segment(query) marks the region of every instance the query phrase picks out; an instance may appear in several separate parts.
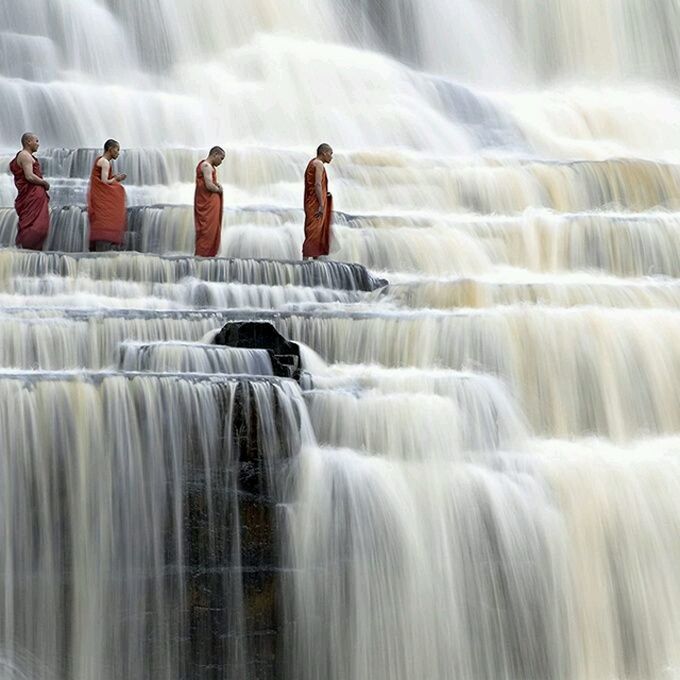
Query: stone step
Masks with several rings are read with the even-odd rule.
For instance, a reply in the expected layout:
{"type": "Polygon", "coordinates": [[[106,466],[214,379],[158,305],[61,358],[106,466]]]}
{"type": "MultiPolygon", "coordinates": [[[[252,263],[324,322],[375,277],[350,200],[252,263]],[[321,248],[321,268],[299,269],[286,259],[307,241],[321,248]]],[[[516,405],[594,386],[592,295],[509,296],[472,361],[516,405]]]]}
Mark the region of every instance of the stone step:
{"type": "MultiPolygon", "coordinates": [[[[485,214],[518,214],[531,207],[542,207],[568,212],[616,207],[636,211],[656,208],[679,209],[680,201],[676,187],[680,181],[680,165],[635,158],[614,158],[602,160],[553,161],[540,158],[510,156],[482,158],[476,157],[434,158],[410,152],[375,152],[338,153],[329,172],[337,206],[351,213],[384,210],[386,205],[399,210],[426,210],[444,214],[464,211],[485,214]]],[[[228,205],[270,204],[285,207],[300,205],[303,172],[310,154],[297,150],[243,148],[231,150],[219,173],[228,205]]],[[[205,151],[181,149],[130,149],[122,153],[117,168],[129,175],[126,184],[129,204],[142,205],[163,202],[188,203],[192,201],[195,168],[205,151]]],[[[53,185],[52,199],[55,205],[84,204],[87,181],[96,152],[92,149],[44,150],[38,155],[44,162],[46,175],[53,185]]],[[[9,174],[0,174],[0,205],[11,206],[15,192],[9,174]]],[[[0,166],[6,167],[14,154],[0,155],[0,166]]]]}
{"type": "Polygon", "coordinates": [[[240,374],[273,376],[274,372],[271,359],[266,349],[238,348],[212,344],[179,342],[170,342],[143,343],[127,342],[120,345],[119,369],[127,371],[141,371],[145,372],[168,371],[226,374],[240,374]]]}
{"type": "MultiPolygon", "coordinates": [[[[655,275],[680,276],[680,213],[662,210],[633,213],[618,211],[590,211],[575,213],[560,213],[548,210],[532,210],[520,216],[369,214],[355,215],[335,212],[331,256],[335,259],[359,263],[375,271],[409,272],[443,276],[487,274],[500,265],[542,272],[597,270],[625,277],[655,275]]],[[[301,211],[261,207],[225,211],[222,233],[222,249],[232,257],[294,260],[300,257],[303,238],[303,217],[301,211]]],[[[158,205],[129,208],[125,250],[153,253],[194,253],[193,210],[191,206],[158,205]]],[[[80,253],[88,247],[88,223],[84,207],[54,208],[46,249],[80,253]]],[[[15,239],[17,217],[13,208],[0,208],[0,245],[11,246],[15,239]]]]}
{"type": "Polygon", "coordinates": [[[570,307],[593,306],[634,309],[645,308],[680,308],[680,279],[655,278],[624,279],[584,274],[566,274],[531,278],[527,277],[523,280],[501,280],[489,278],[464,277],[453,279],[426,279],[401,282],[384,288],[384,293],[388,300],[413,309],[434,309],[489,308],[522,304],[565,308],[570,307]]]}
{"type": "Polygon", "coordinates": [[[120,279],[131,282],[176,283],[189,277],[209,282],[229,282],[256,285],[322,287],[350,291],[371,291],[383,287],[387,282],[374,276],[362,265],[331,260],[285,261],[261,259],[201,258],[185,255],[163,256],[131,252],[93,253],[34,252],[15,249],[0,249],[0,289],[10,277],[33,277],[53,275],[68,277],[88,277],[95,280],[111,280],[120,279]]]}

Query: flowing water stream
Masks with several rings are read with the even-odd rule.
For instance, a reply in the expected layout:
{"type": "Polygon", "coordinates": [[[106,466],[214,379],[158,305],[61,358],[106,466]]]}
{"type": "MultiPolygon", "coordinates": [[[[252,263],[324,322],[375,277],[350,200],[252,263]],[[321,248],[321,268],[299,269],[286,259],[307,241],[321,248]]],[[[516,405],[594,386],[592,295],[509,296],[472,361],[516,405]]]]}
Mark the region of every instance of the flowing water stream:
{"type": "MultiPolygon", "coordinates": [[[[52,231],[44,254],[2,248],[0,255],[0,680],[663,680],[680,678],[680,98],[680,0],[203,0],[0,0],[0,165],[6,166],[27,128],[40,135],[40,160],[52,187],[52,231]],[[110,136],[123,143],[118,166],[127,176],[129,252],[87,255],[86,188],[96,149],[110,136]],[[337,150],[329,174],[337,212],[331,262],[302,262],[301,174],[314,148],[324,140],[337,150]],[[220,257],[202,262],[193,258],[193,169],[213,143],[229,149],[219,173],[226,191],[220,257]],[[277,377],[268,353],[209,344],[226,320],[269,320],[285,337],[303,344],[301,384],[277,377]]],[[[0,244],[11,247],[16,230],[11,177],[0,174],[0,244]]]]}

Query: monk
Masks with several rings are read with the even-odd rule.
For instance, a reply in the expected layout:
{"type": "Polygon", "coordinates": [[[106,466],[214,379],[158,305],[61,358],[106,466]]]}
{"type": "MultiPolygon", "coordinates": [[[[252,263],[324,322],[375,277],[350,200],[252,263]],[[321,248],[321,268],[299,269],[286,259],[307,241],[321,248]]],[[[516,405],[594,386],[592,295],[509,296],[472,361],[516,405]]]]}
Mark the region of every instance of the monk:
{"type": "Polygon", "coordinates": [[[223,208],[223,188],[217,181],[217,168],[223,161],[226,155],[224,150],[218,145],[211,149],[207,158],[201,161],[196,168],[196,181],[194,205],[195,230],[196,234],[195,243],[195,255],[202,257],[215,257],[218,253],[220,245],[223,208]]]}
{"type": "Polygon", "coordinates": [[[122,245],[127,224],[126,201],[126,193],[124,188],[121,184],[126,178],[126,174],[114,174],[113,163],[120,155],[120,145],[116,140],[110,139],[105,142],[103,154],[97,157],[92,168],[88,193],[88,211],[90,230],[90,250],[104,251],[109,250],[113,247],[122,245]]]}
{"type": "Polygon", "coordinates": [[[316,157],[309,162],[305,172],[304,211],[305,209],[305,239],[302,250],[303,259],[316,259],[321,256],[327,256],[330,248],[330,231],[332,215],[332,196],[328,191],[328,178],[324,165],[331,163],[333,156],[333,150],[329,145],[324,143],[318,147],[316,157]]]}
{"type": "Polygon", "coordinates": [[[15,242],[18,247],[34,250],[41,250],[48,233],[50,223],[48,191],[50,187],[49,183],[43,178],[39,161],[34,156],[39,147],[39,140],[35,133],[23,133],[21,140],[22,149],[10,163],[9,168],[14,177],[14,181],[18,192],[15,202],[15,208],[18,215],[18,231],[15,242]]]}

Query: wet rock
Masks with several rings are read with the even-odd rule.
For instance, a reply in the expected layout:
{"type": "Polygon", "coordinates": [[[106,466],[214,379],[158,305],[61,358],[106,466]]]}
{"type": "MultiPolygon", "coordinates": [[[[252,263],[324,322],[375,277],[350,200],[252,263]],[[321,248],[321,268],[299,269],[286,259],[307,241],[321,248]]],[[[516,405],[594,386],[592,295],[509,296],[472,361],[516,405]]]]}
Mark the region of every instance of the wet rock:
{"type": "MultiPolygon", "coordinates": [[[[291,451],[277,445],[282,454],[281,460],[266,455],[267,447],[258,424],[258,407],[251,384],[246,379],[237,391],[230,416],[229,428],[224,434],[225,449],[217,453],[208,477],[202,454],[189,455],[185,475],[182,524],[183,546],[178,572],[183,575],[182,584],[186,593],[189,636],[185,641],[187,665],[183,680],[218,680],[226,677],[247,680],[273,680],[277,675],[281,614],[279,601],[281,576],[277,506],[276,480],[283,475],[291,451]]],[[[261,330],[260,338],[268,336],[272,348],[278,351],[298,349],[275,331],[252,329],[250,337],[242,326],[224,334],[233,341],[250,342],[254,331],[261,330]]],[[[179,563],[180,555],[173,555],[175,561],[179,563]]],[[[285,428],[276,426],[277,433],[285,428]]]]}
{"type": "Polygon", "coordinates": [[[297,344],[289,341],[277,331],[271,323],[254,321],[237,321],[227,323],[215,337],[213,344],[239,348],[267,350],[270,356],[275,376],[299,380],[300,374],[300,352],[297,344]]]}

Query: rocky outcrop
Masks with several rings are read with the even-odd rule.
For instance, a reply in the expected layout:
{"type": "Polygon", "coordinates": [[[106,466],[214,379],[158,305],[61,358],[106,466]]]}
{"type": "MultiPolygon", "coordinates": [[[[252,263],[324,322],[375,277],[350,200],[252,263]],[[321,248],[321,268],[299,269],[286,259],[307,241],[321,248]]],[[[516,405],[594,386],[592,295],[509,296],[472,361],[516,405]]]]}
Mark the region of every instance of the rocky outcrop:
{"type": "MultiPolygon", "coordinates": [[[[287,467],[299,444],[288,426],[283,404],[274,398],[271,411],[263,412],[254,391],[255,380],[242,379],[231,404],[224,434],[225,450],[217,452],[208,478],[204,459],[199,455],[189,458],[183,520],[185,580],[187,595],[188,636],[181,644],[185,645],[186,670],[182,680],[218,680],[224,678],[255,680],[275,680],[280,665],[281,585],[282,575],[280,541],[282,535],[277,510],[285,485],[287,467]],[[264,432],[260,426],[262,417],[271,418],[272,430],[264,432]]],[[[272,386],[277,383],[264,379],[259,384],[272,386]]]]}
{"type": "Polygon", "coordinates": [[[256,321],[235,321],[226,324],[216,336],[213,341],[214,344],[238,348],[267,350],[270,356],[275,376],[299,380],[301,367],[300,362],[300,351],[297,344],[289,341],[281,335],[271,323],[256,321]]]}

